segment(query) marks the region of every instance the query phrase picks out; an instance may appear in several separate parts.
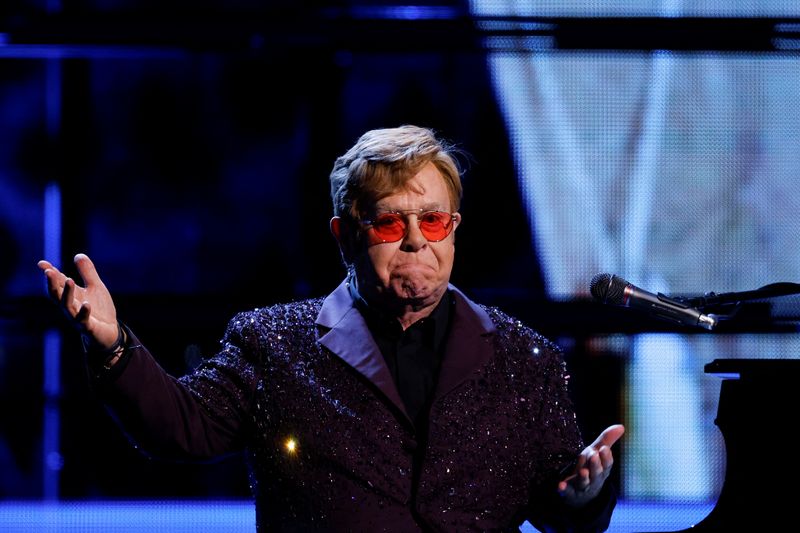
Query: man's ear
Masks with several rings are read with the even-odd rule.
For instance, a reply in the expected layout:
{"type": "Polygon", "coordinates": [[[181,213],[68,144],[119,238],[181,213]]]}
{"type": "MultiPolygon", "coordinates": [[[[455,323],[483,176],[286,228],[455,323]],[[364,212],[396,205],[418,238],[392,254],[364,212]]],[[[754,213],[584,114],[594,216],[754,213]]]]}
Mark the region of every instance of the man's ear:
{"type": "Polygon", "coordinates": [[[341,247],[341,234],[342,230],[341,225],[342,225],[342,221],[341,217],[335,216],[330,219],[330,228],[331,232],[341,247]]]}
{"type": "Polygon", "coordinates": [[[347,224],[340,216],[335,216],[330,219],[330,229],[339,246],[342,257],[346,264],[351,264],[354,250],[354,241],[352,233],[348,231],[347,224]]]}
{"type": "Polygon", "coordinates": [[[454,225],[452,232],[453,238],[453,243],[455,243],[455,237],[456,239],[455,231],[459,226],[461,222],[462,218],[460,213],[457,212],[453,215],[455,216],[454,225]]]}

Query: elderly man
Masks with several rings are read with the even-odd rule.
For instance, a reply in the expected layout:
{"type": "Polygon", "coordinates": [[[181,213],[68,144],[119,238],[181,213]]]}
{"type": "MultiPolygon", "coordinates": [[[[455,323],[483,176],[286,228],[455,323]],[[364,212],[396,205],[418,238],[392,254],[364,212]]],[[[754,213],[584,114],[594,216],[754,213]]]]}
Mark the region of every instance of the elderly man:
{"type": "Polygon", "coordinates": [[[607,429],[585,449],[568,395],[564,361],[555,345],[499,310],[475,304],[449,283],[454,257],[455,232],[459,225],[460,177],[453,149],[428,129],[407,126],[368,131],[335,163],[330,179],[335,214],[330,224],[347,268],[347,278],[327,297],[258,309],[237,315],[230,321],[219,352],[190,374],[177,379],[166,374],[132,332],[118,321],[113,301],[88,257],[79,253],[74,260],[86,287],[81,287],[44,260],[38,264],[46,275],[50,293],[82,332],[94,385],[130,436],[149,453],[169,458],[204,459],[244,449],[249,457],[260,530],[391,531],[516,530],[525,519],[545,531],[601,531],[607,528],[615,501],[614,489],[605,483],[613,463],[611,447],[625,429],[618,424],[607,429]]]}

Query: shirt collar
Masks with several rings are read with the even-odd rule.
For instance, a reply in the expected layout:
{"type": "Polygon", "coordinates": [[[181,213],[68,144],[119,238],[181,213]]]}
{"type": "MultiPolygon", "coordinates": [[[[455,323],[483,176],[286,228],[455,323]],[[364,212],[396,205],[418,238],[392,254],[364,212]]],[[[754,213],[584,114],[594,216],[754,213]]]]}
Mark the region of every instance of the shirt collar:
{"type": "MultiPolygon", "coordinates": [[[[379,309],[369,304],[359,292],[355,275],[351,272],[348,276],[347,283],[348,289],[356,307],[365,319],[370,329],[379,328],[382,333],[398,337],[402,334],[403,330],[398,320],[394,317],[386,315],[379,309]]],[[[434,346],[439,347],[444,340],[448,329],[453,310],[454,300],[449,288],[443,295],[439,302],[429,315],[414,323],[409,327],[416,327],[433,328],[434,346]]]]}

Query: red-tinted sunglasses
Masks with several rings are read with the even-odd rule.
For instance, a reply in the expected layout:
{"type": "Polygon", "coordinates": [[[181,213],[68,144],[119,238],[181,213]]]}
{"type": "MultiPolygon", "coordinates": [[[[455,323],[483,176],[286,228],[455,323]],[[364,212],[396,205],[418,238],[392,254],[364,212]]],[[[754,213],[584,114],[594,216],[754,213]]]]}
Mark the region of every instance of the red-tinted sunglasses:
{"type": "Polygon", "coordinates": [[[362,221],[371,231],[375,238],[371,244],[398,242],[407,235],[409,224],[407,214],[412,213],[416,214],[418,227],[425,238],[430,242],[437,242],[446,238],[451,232],[454,226],[454,222],[457,218],[455,213],[451,213],[439,211],[405,210],[383,213],[377,216],[372,220],[366,220],[362,221]]]}

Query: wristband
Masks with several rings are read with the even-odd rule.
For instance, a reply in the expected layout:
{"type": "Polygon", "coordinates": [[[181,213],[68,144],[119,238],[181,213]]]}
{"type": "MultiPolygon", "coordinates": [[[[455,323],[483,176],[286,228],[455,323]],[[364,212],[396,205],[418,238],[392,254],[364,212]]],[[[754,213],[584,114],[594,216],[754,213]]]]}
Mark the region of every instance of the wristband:
{"type": "Polygon", "coordinates": [[[111,347],[104,349],[97,349],[92,339],[86,335],[82,336],[85,352],[92,355],[98,362],[102,361],[102,367],[106,370],[110,370],[130,348],[137,348],[141,346],[132,347],[128,346],[128,336],[119,320],[118,323],[118,335],[116,340],[111,347]]]}

